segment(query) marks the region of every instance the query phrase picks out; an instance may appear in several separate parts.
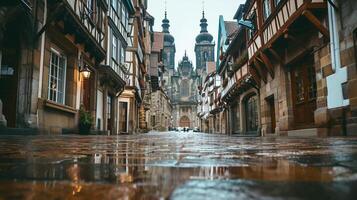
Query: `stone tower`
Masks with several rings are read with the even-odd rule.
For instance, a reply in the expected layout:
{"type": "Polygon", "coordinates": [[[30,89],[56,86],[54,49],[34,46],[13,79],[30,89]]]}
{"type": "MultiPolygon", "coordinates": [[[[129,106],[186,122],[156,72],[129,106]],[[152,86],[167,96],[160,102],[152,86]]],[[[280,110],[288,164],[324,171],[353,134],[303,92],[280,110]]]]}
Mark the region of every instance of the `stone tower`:
{"type": "Polygon", "coordinates": [[[162,31],[164,34],[164,46],[162,56],[162,58],[165,69],[163,74],[164,84],[163,86],[167,92],[169,97],[172,98],[173,94],[172,85],[172,76],[174,75],[175,71],[175,55],[176,51],[175,44],[175,40],[173,36],[169,33],[170,22],[167,17],[167,11],[165,11],[165,17],[162,21],[162,31]]]}
{"type": "Polygon", "coordinates": [[[207,29],[208,23],[207,25],[207,20],[205,17],[205,12],[203,11],[202,15],[203,15],[201,20],[200,21],[200,25],[201,29],[200,33],[196,38],[195,50],[196,58],[196,69],[198,74],[201,74],[203,70],[204,71],[206,66],[206,62],[212,62],[215,60],[214,56],[214,52],[215,44],[213,41],[213,37],[210,33],[209,34],[207,29]]]}

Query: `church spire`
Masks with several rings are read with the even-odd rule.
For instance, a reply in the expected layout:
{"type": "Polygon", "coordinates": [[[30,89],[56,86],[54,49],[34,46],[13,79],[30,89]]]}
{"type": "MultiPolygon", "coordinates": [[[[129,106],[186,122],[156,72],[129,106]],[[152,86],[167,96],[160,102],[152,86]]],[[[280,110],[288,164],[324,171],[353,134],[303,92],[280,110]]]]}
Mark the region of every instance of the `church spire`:
{"type": "Polygon", "coordinates": [[[200,23],[201,29],[200,33],[201,31],[201,33],[208,32],[207,29],[208,24],[207,23],[207,19],[205,17],[205,1],[203,0],[202,3],[202,19],[200,20],[201,24],[200,23]]]}
{"type": "Polygon", "coordinates": [[[201,33],[205,32],[209,32],[207,30],[208,23],[207,25],[207,19],[205,17],[205,13],[203,10],[202,15],[202,19],[200,20],[201,24],[200,22],[201,32],[200,30],[201,33]]]}
{"type": "Polygon", "coordinates": [[[169,22],[170,22],[167,18],[167,11],[165,11],[165,17],[162,21],[162,29],[163,27],[162,32],[167,33],[169,33],[169,29],[170,25],[169,22]]]}
{"type": "Polygon", "coordinates": [[[162,21],[162,32],[167,33],[169,33],[169,29],[170,25],[169,22],[170,22],[167,17],[167,3],[165,0],[165,17],[162,21]]]}

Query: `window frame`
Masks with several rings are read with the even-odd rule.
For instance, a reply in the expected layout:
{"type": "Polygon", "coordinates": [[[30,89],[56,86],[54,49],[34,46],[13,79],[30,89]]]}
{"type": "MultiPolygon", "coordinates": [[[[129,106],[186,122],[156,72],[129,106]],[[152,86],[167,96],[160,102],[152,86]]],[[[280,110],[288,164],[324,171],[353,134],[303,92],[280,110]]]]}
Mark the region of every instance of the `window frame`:
{"type": "Polygon", "coordinates": [[[357,69],[357,28],[355,28],[352,33],[353,35],[352,34],[353,40],[353,45],[355,52],[355,64],[357,69]]]}
{"type": "Polygon", "coordinates": [[[116,62],[118,62],[118,39],[113,32],[112,35],[111,47],[112,55],[111,53],[112,60],[114,60],[116,62]]]}
{"type": "MultiPolygon", "coordinates": [[[[271,15],[273,10],[272,1],[272,0],[263,0],[262,4],[263,3],[262,7],[263,9],[263,18],[265,22],[271,15]]],[[[275,0],[273,0],[274,1],[275,3],[275,0]]]]}
{"type": "Polygon", "coordinates": [[[65,105],[66,93],[66,83],[67,75],[66,77],[67,69],[67,58],[64,54],[57,50],[51,47],[50,52],[49,72],[48,77],[48,94],[47,99],[54,102],[65,105]],[[56,76],[57,74],[56,81],[57,87],[54,91],[51,87],[51,78],[53,70],[52,65],[53,54],[54,55],[58,57],[57,65],[57,69],[56,76]],[[58,88],[60,88],[58,83],[60,79],[58,78],[59,74],[60,66],[60,59],[63,59],[64,67],[63,65],[62,80],[62,89],[63,87],[62,96],[62,102],[61,100],[60,102],[58,97],[60,92],[58,88]],[[51,92],[53,91],[56,93],[55,98],[51,98],[51,92]]]}

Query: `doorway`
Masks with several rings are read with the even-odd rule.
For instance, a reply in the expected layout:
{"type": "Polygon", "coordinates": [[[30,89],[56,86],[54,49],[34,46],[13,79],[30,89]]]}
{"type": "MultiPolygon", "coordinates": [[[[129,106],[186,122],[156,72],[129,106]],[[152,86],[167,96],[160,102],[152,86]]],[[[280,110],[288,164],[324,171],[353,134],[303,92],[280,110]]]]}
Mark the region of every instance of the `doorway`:
{"type": "Polygon", "coordinates": [[[0,87],[0,98],[3,103],[3,113],[7,120],[7,126],[12,128],[16,127],[17,100],[18,88],[18,84],[19,64],[21,51],[20,50],[19,38],[17,34],[18,31],[15,31],[12,29],[5,31],[4,35],[3,42],[0,48],[1,55],[0,87]]]}
{"type": "Polygon", "coordinates": [[[239,104],[240,103],[236,102],[232,105],[231,110],[231,124],[230,122],[231,126],[232,134],[240,134],[240,113],[239,104]]]}
{"type": "Polygon", "coordinates": [[[110,133],[111,135],[113,131],[113,109],[114,111],[113,106],[113,96],[109,94],[108,93],[107,100],[107,129],[110,133]]]}
{"type": "Polygon", "coordinates": [[[311,56],[304,59],[294,67],[291,72],[291,83],[293,103],[294,120],[295,124],[295,128],[308,128],[313,127],[314,123],[314,112],[316,109],[316,102],[317,92],[316,79],[316,75],[313,63],[313,59],[311,56]]]}
{"type": "Polygon", "coordinates": [[[128,131],[128,102],[119,102],[119,132],[122,133],[127,133],[128,131]]]}
{"type": "Polygon", "coordinates": [[[181,116],[180,123],[180,127],[189,127],[190,129],[190,120],[187,116],[183,116],[182,118],[181,116]]]}
{"type": "Polygon", "coordinates": [[[275,133],[276,125],[276,120],[275,109],[275,105],[274,96],[271,96],[266,99],[269,111],[270,122],[270,126],[271,128],[270,133],[275,133]]]}
{"type": "Polygon", "coordinates": [[[249,97],[245,102],[246,126],[246,130],[247,134],[256,134],[258,131],[259,124],[258,115],[258,108],[257,103],[258,105],[258,99],[257,95],[253,95],[249,97]]]}

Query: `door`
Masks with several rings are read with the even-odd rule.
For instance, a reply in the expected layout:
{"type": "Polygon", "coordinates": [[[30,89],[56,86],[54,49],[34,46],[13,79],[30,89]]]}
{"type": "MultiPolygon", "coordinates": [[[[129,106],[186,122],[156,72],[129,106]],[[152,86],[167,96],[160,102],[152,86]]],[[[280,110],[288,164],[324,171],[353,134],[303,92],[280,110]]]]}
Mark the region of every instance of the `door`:
{"type": "Polygon", "coordinates": [[[113,130],[113,97],[110,95],[108,95],[107,98],[107,130],[110,131],[111,134],[113,130]]]}
{"type": "Polygon", "coordinates": [[[291,72],[291,83],[292,91],[293,105],[295,128],[306,128],[314,126],[314,112],[316,109],[316,98],[317,94],[316,77],[315,70],[313,64],[312,58],[308,58],[310,59],[305,59],[294,67],[291,72]]]}
{"type": "Polygon", "coordinates": [[[119,102],[119,132],[122,133],[127,133],[128,131],[128,102],[119,102]]]}
{"type": "Polygon", "coordinates": [[[187,116],[183,116],[182,118],[181,116],[180,123],[180,127],[189,127],[190,129],[190,120],[187,116]]]}
{"type": "Polygon", "coordinates": [[[276,125],[275,107],[274,97],[275,96],[270,96],[272,97],[267,98],[267,101],[266,99],[269,109],[269,113],[271,121],[271,133],[275,133],[276,125]]]}
{"type": "Polygon", "coordinates": [[[231,110],[231,120],[232,120],[230,124],[231,124],[232,135],[233,134],[239,134],[240,132],[240,116],[239,103],[236,102],[232,107],[231,110]]]}
{"type": "Polygon", "coordinates": [[[17,40],[4,40],[3,48],[0,49],[0,52],[2,52],[1,58],[0,85],[0,98],[3,103],[3,114],[6,118],[8,127],[16,127],[16,118],[17,108],[16,110],[18,87],[18,66],[20,51],[16,44],[15,46],[17,40]]]}
{"type": "Polygon", "coordinates": [[[92,98],[92,92],[93,88],[94,78],[92,74],[89,78],[84,78],[83,81],[83,105],[86,111],[91,111],[91,107],[92,101],[91,96],[92,98]]]}
{"type": "Polygon", "coordinates": [[[258,118],[258,108],[257,103],[258,105],[258,99],[256,95],[253,95],[246,100],[245,105],[246,123],[246,132],[249,134],[256,134],[258,130],[259,123],[258,118]]]}

